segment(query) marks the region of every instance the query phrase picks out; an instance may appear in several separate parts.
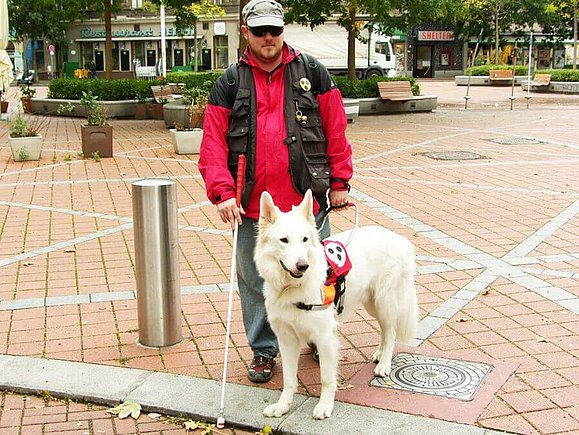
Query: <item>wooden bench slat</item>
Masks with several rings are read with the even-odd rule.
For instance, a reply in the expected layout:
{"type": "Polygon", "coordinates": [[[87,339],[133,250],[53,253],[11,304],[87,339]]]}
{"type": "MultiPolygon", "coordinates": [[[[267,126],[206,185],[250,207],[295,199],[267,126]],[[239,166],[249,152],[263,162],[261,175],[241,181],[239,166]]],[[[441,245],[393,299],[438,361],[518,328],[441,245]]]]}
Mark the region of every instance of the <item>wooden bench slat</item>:
{"type": "Polygon", "coordinates": [[[509,70],[502,69],[504,70],[490,70],[489,73],[489,78],[491,81],[500,80],[509,80],[509,81],[513,80],[513,71],[509,69],[509,70]]]}
{"type": "Polygon", "coordinates": [[[414,97],[411,86],[410,82],[406,80],[399,81],[385,81],[377,83],[379,91],[380,97],[385,100],[400,101],[410,100],[414,97]]]}
{"type": "Polygon", "coordinates": [[[532,82],[531,83],[532,86],[547,86],[550,84],[551,78],[551,74],[535,74],[532,82]]]}

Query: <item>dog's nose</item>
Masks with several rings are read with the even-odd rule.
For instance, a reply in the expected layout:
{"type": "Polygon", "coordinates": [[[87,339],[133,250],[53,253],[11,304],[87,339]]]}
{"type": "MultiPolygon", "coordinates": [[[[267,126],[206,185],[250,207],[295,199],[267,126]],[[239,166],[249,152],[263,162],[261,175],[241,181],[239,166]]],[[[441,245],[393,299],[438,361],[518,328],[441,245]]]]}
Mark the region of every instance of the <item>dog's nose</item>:
{"type": "Polygon", "coordinates": [[[309,268],[309,264],[307,262],[303,261],[298,261],[296,265],[296,269],[300,272],[304,272],[309,268]]]}

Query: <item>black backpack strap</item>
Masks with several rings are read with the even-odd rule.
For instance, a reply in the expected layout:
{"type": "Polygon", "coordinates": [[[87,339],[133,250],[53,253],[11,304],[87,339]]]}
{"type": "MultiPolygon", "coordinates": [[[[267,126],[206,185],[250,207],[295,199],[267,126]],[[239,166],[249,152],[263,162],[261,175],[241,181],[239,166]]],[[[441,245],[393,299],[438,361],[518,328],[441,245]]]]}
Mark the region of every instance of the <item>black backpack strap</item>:
{"type": "Polygon", "coordinates": [[[320,93],[320,71],[317,61],[313,58],[305,53],[300,54],[303,60],[307,77],[312,85],[312,92],[316,95],[320,93]]]}
{"type": "Polygon", "coordinates": [[[239,64],[235,63],[230,65],[225,71],[225,75],[227,88],[226,93],[226,99],[228,103],[229,107],[232,107],[235,101],[237,93],[239,86],[239,71],[238,73],[239,64]]]}

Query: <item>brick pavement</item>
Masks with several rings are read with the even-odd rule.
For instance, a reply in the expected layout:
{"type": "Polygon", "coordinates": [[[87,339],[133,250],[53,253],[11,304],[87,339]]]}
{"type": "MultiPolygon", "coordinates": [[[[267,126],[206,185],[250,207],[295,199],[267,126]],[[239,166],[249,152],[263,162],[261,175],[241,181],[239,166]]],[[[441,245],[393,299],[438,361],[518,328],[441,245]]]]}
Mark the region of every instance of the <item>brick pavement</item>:
{"type": "MultiPolygon", "coordinates": [[[[433,113],[359,118],[347,131],[353,146],[356,171],[351,194],[360,207],[360,224],[381,224],[410,238],[415,243],[419,268],[417,275],[421,321],[415,351],[471,361],[488,361],[513,367],[506,381],[489,392],[489,400],[474,411],[473,425],[518,433],[579,433],[577,334],[579,279],[578,225],[579,187],[576,174],[579,157],[576,96],[534,98],[528,111],[521,102],[513,112],[507,109],[509,89],[472,89],[468,112],[461,109],[463,90],[448,82],[423,81],[423,93],[436,93],[445,106],[433,113]],[[425,152],[466,151],[480,154],[479,160],[441,161],[428,158],[425,152]],[[491,140],[535,137],[541,143],[505,145],[491,140]]],[[[4,124],[0,136],[0,353],[147,369],[217,380],[221,378],[228,276],[231,248],[229,232],[205,197],[203,184],[196,169],[197,156],[174,155],[167,130],[160,121],[114,120],[115,159],[80,159],[79,119],[51,118],[46,126],[42,161],[15,163],[10,156],[4,124]],[[184,343],[167,349],[147,349],[136,345],[137,331],[130,182],[147,176],[169,176],[177,180],[178,190],[184,343]]],[[[342,328],[342,370],[346,384],[366,369],[378,336],[376,324],[362,310],[342,328]]],[[[244,373],[251,354],[244,337],[237,297],[234,308],[228,381],[249,385],[244,373]]],[[[320,388],[315,366],[305,351],[300,362],[300,393],[317,396],[320,388]]],[[[4,394],[0,425],[26,413],[22,396],[4,394]]],[[[29,398],[43,408],[60,407],[58,418],[42,424],[73,422],[64,406],[29,398]]],[[[332,215],[334,231],[352,228],[353,212],[332,215]]],[[[349,403],[360,403],[369,392],[355,386],[348,393],[349,403]]],[[[418,393],[401,392],[395,397],[409,399],[404,412],[421,414],[411,406],[418,393]]],[[[83,422],[115,426],[115,420],[105,414],[83,422]]],[[[280,370],[263,388],[280,389],[280,370]]],[[[426,409],[442,408],[441,398],[430,398],[426,409]]],[[[145,432],[146,419],[130,431],[145,432]]],[[[451,412],[438,418],[462,421],[451,412]]],[[[393,404],[383,403],[379,407],[393,410],[393,404]]]]}

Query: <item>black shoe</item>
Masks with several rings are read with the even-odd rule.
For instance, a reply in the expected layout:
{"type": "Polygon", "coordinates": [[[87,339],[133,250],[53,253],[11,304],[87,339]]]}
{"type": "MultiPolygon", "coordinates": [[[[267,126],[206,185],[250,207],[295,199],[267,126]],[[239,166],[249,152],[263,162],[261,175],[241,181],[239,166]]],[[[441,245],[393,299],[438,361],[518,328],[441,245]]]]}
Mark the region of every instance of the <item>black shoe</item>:
{"type": "Polygon", "coordinates": [[[248,370],[248,376],[249,380],[255,383],[263,383],[267,382],[272,378],[273,374],[273,369],[275,365],[275,359],[260,355],[253,358],[248,370]]]}
{"type": "Polygon", "coordinates": [[[317,346],[313,343],[309,342],[308,345],[311,350],[312,359],[317,362],[319,363],[319,354],[317,348],[317,346]]]}

